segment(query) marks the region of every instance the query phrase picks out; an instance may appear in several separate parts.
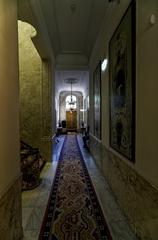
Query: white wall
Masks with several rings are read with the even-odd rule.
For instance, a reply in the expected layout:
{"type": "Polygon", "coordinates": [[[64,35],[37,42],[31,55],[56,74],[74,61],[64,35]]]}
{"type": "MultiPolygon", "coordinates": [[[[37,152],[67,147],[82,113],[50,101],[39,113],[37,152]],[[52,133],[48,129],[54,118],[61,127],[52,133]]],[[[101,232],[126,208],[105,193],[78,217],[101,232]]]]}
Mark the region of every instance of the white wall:
{"type": "Polygon", "coordinates": [[[4,0],[0,2],[0,194],[7,190],[7,189],[11,183],[20,173],[19,145],[19,107],[18,84],[18,59],[17,20],[17,6],[15,0],[4,0]]]}

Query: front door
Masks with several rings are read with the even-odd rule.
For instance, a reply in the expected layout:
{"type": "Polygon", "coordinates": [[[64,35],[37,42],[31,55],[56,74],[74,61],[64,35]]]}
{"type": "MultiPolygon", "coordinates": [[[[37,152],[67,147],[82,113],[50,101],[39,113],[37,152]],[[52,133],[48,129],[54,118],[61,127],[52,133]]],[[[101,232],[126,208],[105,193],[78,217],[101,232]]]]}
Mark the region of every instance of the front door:
{"type": "Polygon", "coordinates": [[[71,111],[73,112],[67,111],[66,112],[66,121],[67,125],[66,123],[67,129],[67,130],[74,131],[78,130],[77,129],[77,111],[71,111]]]}

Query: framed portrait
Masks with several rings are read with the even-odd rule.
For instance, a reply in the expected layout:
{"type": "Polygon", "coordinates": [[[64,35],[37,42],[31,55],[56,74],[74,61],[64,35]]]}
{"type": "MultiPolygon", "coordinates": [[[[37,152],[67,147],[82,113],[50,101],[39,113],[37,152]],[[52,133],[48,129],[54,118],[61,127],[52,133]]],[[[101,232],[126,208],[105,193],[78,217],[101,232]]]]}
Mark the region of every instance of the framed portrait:
{"type": "Polygon", "coordinates": [[[135,26],[136,28],[135,19],[135,3],[133,0],[120,22],[112,37],[109,44],[109,79],[110,93],[109,97],[110,101],[110,146],[115,150],[124,156],[131,161],[135,162],[135,50],[135,26]]]}
{"type": "Polygon", "coordinates": [[[93,74],[93,95],[94,111],[94,136],[95,136],[99,139],[101,139],[101,63],[100,61],[96,68],[93,74]]]}

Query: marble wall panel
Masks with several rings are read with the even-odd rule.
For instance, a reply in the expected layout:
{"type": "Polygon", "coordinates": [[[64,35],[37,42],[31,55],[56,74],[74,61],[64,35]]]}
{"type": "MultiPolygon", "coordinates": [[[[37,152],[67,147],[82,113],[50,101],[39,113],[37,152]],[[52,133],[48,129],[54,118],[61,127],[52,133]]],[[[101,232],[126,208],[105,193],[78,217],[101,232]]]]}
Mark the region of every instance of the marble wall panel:
{"type": "Polygon", "coordinates": [[[11,186],[0,199],[0,239],[7,240],[22,240],[23,231],[22,230],[22,215],[21,196],[21,177],[19,177],[11,186]]]}
{"type": "Polygon", "coordinates": [[[99,168],[100,170],[102,167],[102,156],[101,145],[93,135],[90,135],[90,140],[89,142],[90,150],[93,155],[95,159],[95,161],[97,165],[99,168]]]}
{"type": "Polygon", "coordinates": [[[51,74],[50,70],[51,70],[49,61],[46,60],[42,62],[42,97],[41,101],[42,109],[42,117],[41,122],[42,120],[41,133],[42,131],[41,143],[40,147],[42,155],[44,156],[47,161],[51,161],[52,153],[52,81],[51,74]]]}
{"type": "Polygon", "coordinates": [[[40,146],[41,154],[45,159],[47,162],[53,161],[52,160],[52,143],[53,141],[51,136],[45,136],[41,138],[41,144],[40,146]]]}
{"type": "Polygon", "coordinates": [[[52,141],[51,137],[52,133],[52,81],[51,66],[50,62],[46,60],[42,60],[37,51],[32,41],[32,35],[33,27],[29,24],[19,21],[18,20],[19,44],[19,69],[20,91],[20,131],[21,139],[33,147],[39,148],[42,156],[47,161],[51,161],[52,149],[52,141]]]}
{"type": "Polygon", "coordinates": [[[31,34],[34,28],[30,24],[19,21],[18,22],[19,48],[19,71],[20,93],[20,136],[22,140],[34,147],[40,147],[41,129],[42,124],[41,120],[42,114],[41,110],[42,106],[41,102],[42,96],[42,62],[40,57],[31,39],[32,35],[31,34]]]}
{"type": "Polygon", "coordinates": [[[45,60],[45,62],[43,59],[42,66],[42,136],[50,136],[52,129],[52,93],[52,82],[50,70],[51,70],[49,61],[45,60]]]}
{"type": "Polygon", "coordinates": [[[112,152],[107,149],[98,142],[91,136],[90,144],[90,148],[93,155],[98,166],[107,180],[121,208],[128,220],[130,224],[138,239],[156,240],[158,236],[158,193],[157,189],[136,172],[134,168],[121,159],[112,152]]]}

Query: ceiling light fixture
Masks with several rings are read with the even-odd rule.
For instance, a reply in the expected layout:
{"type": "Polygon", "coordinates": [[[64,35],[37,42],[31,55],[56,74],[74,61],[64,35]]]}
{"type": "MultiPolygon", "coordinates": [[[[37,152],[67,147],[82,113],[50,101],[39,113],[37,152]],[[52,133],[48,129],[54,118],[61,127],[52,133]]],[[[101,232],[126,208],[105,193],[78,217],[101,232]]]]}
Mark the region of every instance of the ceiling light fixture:
{"type": "Polygon", "coordinates": [[[71,88],[70,101],[68,104],[70,105],[70,111],[71,113],[74,109],[74,108],[76,101],[73,100],[72,91],[72,83],[73,83],[71,79],[70,85],[71,83],[71,88]]]}
{"type": "Polygon", "coordinates": [[[70,95],[68,99],[67,100],[67,106],[70,110],[70,112],[74,111],[76,108],[76,97],[77,96],[73,95],[72,86],[72,84],[74,84],[78,83],[78,79],[77,78],[69,77],[71,78],[66,78],[64,81],[65,83],[70,84],[71,88],[70,91],[70,95]]]}

